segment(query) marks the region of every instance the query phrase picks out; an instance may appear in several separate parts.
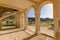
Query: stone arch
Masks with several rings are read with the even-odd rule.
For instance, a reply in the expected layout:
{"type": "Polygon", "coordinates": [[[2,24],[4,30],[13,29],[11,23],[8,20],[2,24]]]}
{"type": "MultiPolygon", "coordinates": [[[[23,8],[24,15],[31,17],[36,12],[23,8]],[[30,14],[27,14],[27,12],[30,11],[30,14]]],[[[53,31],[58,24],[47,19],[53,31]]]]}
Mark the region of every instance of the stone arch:
{"type": "MultiPolygon", "coordinates": [[[[26,29],[28,25],[28,13],[32,7],[33,8],[35,7],[33,5],[29,7],[25,10],[24,17],[25,21],[24,19],[25,23],[24,25],[25,25],[24,29],[26,29]]],[[[34,10],[35,10],[35,9],[34,8],[34,10]]]]}
{"type": "Polygon", "coordinates": [[[51,1],[46,1],[40,4],[42,5],[39,5],[39,9],[41,10],[41,9],[45,4],[54,3],[51,1]]]}
{"type": "Polygon", "coordinates": [[[33,8],[34,8],[35,11],[34,5],[33,5],[31,6],[26,9],[26,13],[28,13],[32,7],[33,8]]]}
{"type": "Polygon", "coordinates": [[[53,6],[53,2],[49,1],[47,1],[43,3],[39,6],[40,12],[44,6],[48,4],[52,4],[53,6]]]}
{"type": "MultiPolygon", "coordinates": [[[[41,5],[39,5],[39,8],[41,12],[41,8],[47,4],[49,4],[52,3],[53,4],[53,2],[52,1],[45,1],[45,2],[41,3],[41,5]]],[[[53,19],[54,19],[54,16],[53,16],[53,19]]],[[[40,13],[40,14],[42,14],[40,13]]],[[[53,14],[54,15],[54,13],[53,14]]],[[[55,32],[55,30],[54,31],[55,32]]],[[[54,34],[55,35],[55,33],[54,34]]],[[[41,16],[41,15],[40,15],[41,16]]],[[[54,20],[53,20],[54,21],[54,20]]]]}

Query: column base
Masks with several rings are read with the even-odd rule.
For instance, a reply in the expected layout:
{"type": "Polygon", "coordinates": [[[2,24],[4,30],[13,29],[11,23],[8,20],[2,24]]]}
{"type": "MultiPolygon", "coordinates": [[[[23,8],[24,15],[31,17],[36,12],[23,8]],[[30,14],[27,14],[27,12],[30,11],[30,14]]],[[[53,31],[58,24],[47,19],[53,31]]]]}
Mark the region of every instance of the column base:
{"type": "Polygon", "coordinates": [[[41,33],[39,31],[38,33],[34,33],[34,35],[41,35],[41,33]]]}

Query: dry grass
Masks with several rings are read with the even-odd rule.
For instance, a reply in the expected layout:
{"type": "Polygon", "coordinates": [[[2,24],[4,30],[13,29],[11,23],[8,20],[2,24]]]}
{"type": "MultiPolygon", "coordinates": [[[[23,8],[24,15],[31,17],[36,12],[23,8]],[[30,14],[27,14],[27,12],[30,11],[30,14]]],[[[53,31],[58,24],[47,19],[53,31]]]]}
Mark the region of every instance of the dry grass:
{"type": "MultiPolygon", "coordinates": [[[[50,25],[55,23],[52,21],[41,21],[40,24],[40,26],[48,26],[46,27],[50,26],[52,26],[50,25]]],[[[28,24],[30,26],[35,26],[35,22],[30,23],[29,21],[28,24]]]]}

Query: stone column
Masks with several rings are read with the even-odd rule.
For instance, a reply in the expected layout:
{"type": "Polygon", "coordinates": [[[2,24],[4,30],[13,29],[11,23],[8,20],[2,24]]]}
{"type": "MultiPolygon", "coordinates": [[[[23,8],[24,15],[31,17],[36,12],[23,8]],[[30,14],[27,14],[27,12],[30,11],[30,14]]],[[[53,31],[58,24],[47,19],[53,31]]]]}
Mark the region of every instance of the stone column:
{"type": "Polygon", "coordinates": [[[40,31],[40,12],[39,7],[35,7],[35,23],[36,27],[35,34],[38,35],[40,31]]]}
{"type": "Polygon", "coordinates": [[[24,31],[28,26],[28,13],[24,13],[24,31]]]}
{"type": "Polygon", "coordinates": [[[16,28],[20,28],[20,12],[17,12],[15,16],[15,20],[16,24],[15,23],[16,27],[16,28]]]}
{"type": "Polygon", "coordinates": [[[59,12],[60,10],[58,10],[59,8],[58,7],[58,3],[54,2],[53,6],[54,10],[54,32],[55,40],[60,40],[60,39],[59,35],[60,37],[59,31],[60,29],[59,24],[60,26],[59,22],[60,20],[58,19],[60,19],[59,15],[60,13],[59,12]]]}
{"type": "MultiPolygon", "coordinates": [[[[2,30],[2,20],[0,20],[0,30],[2,30]]],[[[1,13],[0,15],[0,19],[1,17],[3,13],[1,13]]]]}
{"type": "Polygon", "coordinates": [[[0,30],[2,30],[2,20],[0,20],[0,30]]]}
{"type": "Polygon", "coordinates": [[[25,17],[25,13],[23,11],[20,15],[20,25],[23,30],[25,27],[25,23],[26,25],[25,20],[26,20],[25,17]]]}
{"type": "Polygon", "coordinates": [[[21,13],[20,16],[20,28],[24,27],[23,26],[23,13],[21,13]]]}

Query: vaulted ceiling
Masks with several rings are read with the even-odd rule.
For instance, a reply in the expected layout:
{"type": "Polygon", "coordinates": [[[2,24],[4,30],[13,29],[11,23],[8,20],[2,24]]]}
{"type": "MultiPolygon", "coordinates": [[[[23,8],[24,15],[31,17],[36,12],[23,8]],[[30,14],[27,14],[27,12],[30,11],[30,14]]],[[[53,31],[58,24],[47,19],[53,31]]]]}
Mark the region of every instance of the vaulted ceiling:
{"type": "Polygon", "coordinates": [[[26,9],[26,8],[31,6],[33,3],[40,2],[42,0],[0,0],[0,6],[8,7],[11,8],[21,10],[26,9]]]}
{"type": "Polygon", "coordinates": [[[32,3],[26,0],[0,0],[0,5],[3,6],[15,9],[15,8],[19,10],[20,8],[22,10],[27,8],[28,7],[32,5],[32,3]]]}
{"type": "Polygon", "coordinates": [[[1,6],[14,9],[22,11],[27,8],[33,5],[34,4],[39,3],[39,4],[44,1],[47,1],[45,0],[0,0],[0,6],[1,6]]]}

